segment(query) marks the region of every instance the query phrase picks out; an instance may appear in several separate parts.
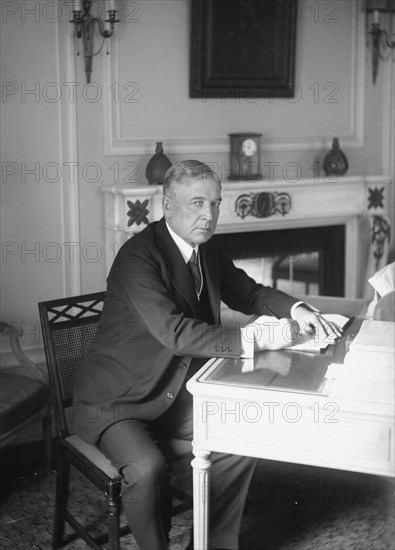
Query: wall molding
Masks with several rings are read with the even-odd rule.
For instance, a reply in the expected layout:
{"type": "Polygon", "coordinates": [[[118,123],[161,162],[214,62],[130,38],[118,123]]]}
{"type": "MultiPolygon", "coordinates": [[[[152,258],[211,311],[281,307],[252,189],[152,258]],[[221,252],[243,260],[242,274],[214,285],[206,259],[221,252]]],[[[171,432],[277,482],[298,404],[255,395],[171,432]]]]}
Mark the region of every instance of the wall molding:
{"type": "MultiPolygon", "coordinates": [[[[365,75],[365,60],[366,40],[364,4],[363,0],[355,0],[352,4],[352,62],[351,73],[349,134],[339,135],[343,148],[350,149],[361,149],[364,143],[365,75]]],[[[104,130],[104,150],[106,156],[117,155],[135,155],[152,154],[152,143],[160,140],[159,136],[144,137],[124,136],[122,129],[121,103],[111,101],[111,94],[106,94],[103,102],[104,130]]],[[[210,137],[204,136],[191,137],[186,135],[173,138],[162,137],[166,144],[166,153],[173,154],[202,153],[229,153],[229,142],[227,136],[210,137]]],[[[319,151],[331,145],[331,139],[326,139],[321,135],[305,135],[298,137],[289,137],[271,138],[267,142],[263,139],[261,143],[262,152],[312,151],[319,151]]],[[[115,36],[112,40],[112,51],[111,56],[104,56],[103,78],[107,84],[107,90],[115,82],[120,82],[119,65],[120,61],[119,42],[115,36]]]]}
{"type": "MultiPolygon", "coordinates": [[[[64,243],[80,243],[81,239],[79,219],[80,214],[79,193],[79,178],[77,170],[72,183],[62,176],[61,185],[61,206],[60,204],[62,238],[64,243]]],[[[58,121],[60,149],[59,154],[62,167],[66,163],[78,163],[78,143],[77,110],[76,101],[59,101],[58,121]]],[[[68,17],[61,17],[57,23],[58,82],[76,82],[75,54],[73,40],[73,30],[68,17]]],[[[66,261],[65,256],[62,260],[63,280],[63,292],[65,296],[81,294],[81,261],[79,255],[75,255],[74,262],[66,261]]],[[[63,0],[64,13],[68,13],[71,8],[70,2],[63,0]]]]}
{"type": "MultiPolygon", "coordinates": [[[[382,136],[382,173],[391,175],[392,184],[389,188],[389,204],[394,205],[394,199],[395,163],[395,127],[394,123],[395,117],[395,67],[392,57],[386,61],[380,63],[380,70],[383,70],[383,77],[384,81],[382,101],[383,105],[382,136]]],[[[393,261],[395,254],[394,250],[395,246],[395,238],[394,234],[395,220],[394,208],[392,207],[389,212],[390,221],[392,228],[389,249],[389,260],[393,261]]],[[[392,19],[395,21],[395,14],[392,19]]],[[[395,38],[395,33],[392,37],[395,38]]]]}
{"type": "Polygon", "coordinates": [[[394,64],[391,58],[386,61],[380,63],[380,68],[383,72],[383,78],[384,82],[383,87],[383,95],[382,99],[383,105],[383,122],[382,141],[383,145],[382,152],[382,165],[383,173],[389,173],[394,175],[394,158],[395,142],[394,131],[395,109],[395,101],[394,97],[395,89],[395,75],[394,64]]]}

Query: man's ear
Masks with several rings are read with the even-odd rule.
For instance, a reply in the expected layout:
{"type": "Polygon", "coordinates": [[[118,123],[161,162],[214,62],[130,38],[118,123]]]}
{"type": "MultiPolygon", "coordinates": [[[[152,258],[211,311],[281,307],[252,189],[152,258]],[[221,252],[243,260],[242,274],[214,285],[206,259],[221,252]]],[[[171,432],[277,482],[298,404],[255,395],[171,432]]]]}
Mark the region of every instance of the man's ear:
{"type": "Polygon", "coordinates": [[[167,218],[171,216],[172,206],[171,201],[169,197],[165,195],[162,200],[162,205],[164,216],[167,218]]]}

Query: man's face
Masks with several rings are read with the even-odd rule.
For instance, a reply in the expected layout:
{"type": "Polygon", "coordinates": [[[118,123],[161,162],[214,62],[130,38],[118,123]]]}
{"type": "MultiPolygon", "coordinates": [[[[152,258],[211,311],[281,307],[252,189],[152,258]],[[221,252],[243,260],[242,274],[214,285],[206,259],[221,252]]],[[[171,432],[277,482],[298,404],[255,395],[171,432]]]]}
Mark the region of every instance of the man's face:
{"type": "Polygon", "coordinates": [[[207,176],[203,177],[198,177],[185,184],[174,184],[171,189],[170,197],[164,197],[163,202],[163,208],[167,223],[175,233],[193,247],[208,241],[214,233],[217,224],[219,213],[219,208],[221,201],[221,187],[215,180],[207,176]]]}

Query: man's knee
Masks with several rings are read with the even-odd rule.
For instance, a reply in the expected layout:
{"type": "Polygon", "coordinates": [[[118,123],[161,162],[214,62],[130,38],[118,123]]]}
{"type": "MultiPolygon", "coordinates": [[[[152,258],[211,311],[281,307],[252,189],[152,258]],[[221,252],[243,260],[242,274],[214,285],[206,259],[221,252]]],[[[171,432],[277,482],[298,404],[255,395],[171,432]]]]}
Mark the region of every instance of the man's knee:
{"type": "Polygon", "coordinates": [[[121,469],[121,473],[125,484],[130,485],[136,484],[143,485],[152,483],[156,479],[160,478],[167,474],[168,470],[168,466],[164,457],[159,454],[154,454],[136,463],[125,464],[121,469]]]}
{"type": "Polygon", "coordinates": [[[148,492],[152,492],[159,480],[164,480],[167,476],[167,465],[165,461],[154,460],[156,461],[148,460],[137,465],[135,464],[127,464],[120,470],[123,477],[123,486],[122,497],[124,502],[137,502],[144,499],[144,495],[148,492]]]}

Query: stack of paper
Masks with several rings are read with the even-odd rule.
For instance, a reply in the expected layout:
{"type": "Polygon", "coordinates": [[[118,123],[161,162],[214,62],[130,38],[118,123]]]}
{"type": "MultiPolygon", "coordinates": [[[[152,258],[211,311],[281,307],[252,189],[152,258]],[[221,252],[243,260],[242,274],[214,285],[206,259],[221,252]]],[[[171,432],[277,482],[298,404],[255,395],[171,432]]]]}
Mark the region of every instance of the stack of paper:
{"type": "MultiPolygon", "coordinates": [[[[297,342],[288,349],[299,351],[304,351],[318,353],[327,348],[327,347],[335,342],[335,336],[327,336],[323,330],[317,330],[312,334],[302,334],[297,342]]],[[[349,320],[349,318],[339,314],[324,314],[323,316],[327,321],[336,323],[339,327],[343,328],[349,320]]]]}
{"type": "Polygon", "coordinates": [[[381,354],[372,361],[372,357],[370,353],[364,353],[360,352],[354,353],[351,352],[346,355],[345,361],[343,365],[329,365],[326,377],[325,389],[329,395],[336,397],[368,401],[379,403],[394,403],[394,377],[393,358],[389,353],[381,354]]]}
{"type": "Polygon", "coordinates": [[[374,274],[369,280],[369,282],[373,287],[379,296],[382,297],[395,289],[394,278],[395,280],[395,262],[393,262],[386,266],[379,271],[374,274]]]}
{"type": "MultiPolygon", "coordinates": [[[[387,304],[386,308],[391,307],[392,315],[389,313],[384,315],[383,319],[393,321],[393,315],[394,307],[393,303],[394,297],[389,298],[389,295],[395,291],[395,262],[390,263],[392,264],[387,265],[372,276],[368,281],[373,288],[374,288],[375,294],[374,298],[369,305],[367,311],[367,317],[379,319],[383,316],[378,311],[375,316],[377,303],[378,305],[379,300],[386,296],[388,300],[386,299],[387,304]]],[[[379,310],[383,307],[384,303],[380,305],[379,310]]]]}
{"type": "Polygon", "coordinates": [[[350,351],[362,351],[385,352],[394,353],[395,349],[395,326],[393,322],[388,321],[370,320],[364,320],[356,337],[350,345],[350,351]]]}

